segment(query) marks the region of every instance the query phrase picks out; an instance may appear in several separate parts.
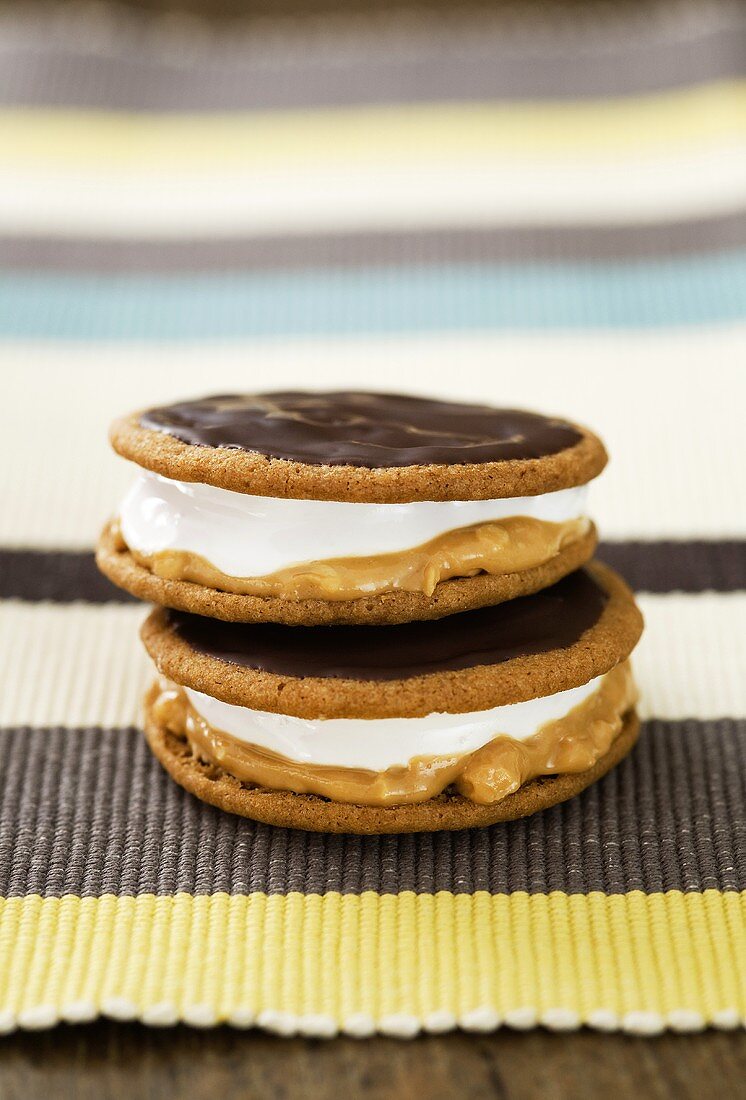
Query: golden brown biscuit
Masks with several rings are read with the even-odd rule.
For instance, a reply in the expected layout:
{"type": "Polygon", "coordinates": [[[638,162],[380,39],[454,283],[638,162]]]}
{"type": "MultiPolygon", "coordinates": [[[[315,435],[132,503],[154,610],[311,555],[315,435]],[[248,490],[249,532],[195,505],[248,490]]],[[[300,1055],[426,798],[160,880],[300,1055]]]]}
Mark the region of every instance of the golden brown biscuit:
{"type": "Polygon", "coordinates": [[[583,426],[518,410],[505,410],[396,395],[360,393],[279,393],[208,398],[138,412],[114,421],[109,435],[117,453],[145,468],[175,480],[199,482],[238,492],[277,497],[372,503],[493,499],[538,495],[587,483],[601,472],[608,458],[599,438],[583,426]]]}
{"type": "Polygon", "coordinates": [[[591,558],[597,535],[577,498],[542,499],[584,485],[606,465],[605,448],[593,433],[571,422],[524,411],[390,394],[291,392],[218,396],[147,409],[116,421],[110,433],[114,449],[149,472],[150,481],[141,479],[118,528],[115,520],[100,536],[97,559],[104,574],[131,593],[171,607],[230,621],[300,624],[387,624],[431,619],[514,598],[550,585],[591,558]],[[214,497],[216,492],[264,498],[258,513],[234,499],[214,497]],[[318,501],[315,512],[297,512],[301,500],[318,501]],[[185,488],[190,482],[206,487],[199,497],[185,488]],[[366,539],[362,533],[374,518],[377,532],[366,539]],[[516,500],[515,513],[496,503],[516,500]],[[496,501],[474,512],[478,501],[496,501]]]}
{"type": "Polygon", "coordinates": [[[275,596],[265,597],[224,592],[188,581],[161,578],[139,563],[117,537],[115,523],[109,523],[101,533],[96,552],[96,561],[99,568],[113,583],[140,598],[175,609],[233,622],[269,622],[311,626],[332,624],[363,625],[406,623],[415,620],[430,620],[516,598],[548,587],[589,560],[597,544],[597,533],[593,524],[584,535],[564,548],[548,562],[525,571],[494,576],[483,574],[472,577],[457,578],[439,583],[431,596],[420,592],[397,590],[353,600],[332,601],[320,599],[290,600],[275,596]]]}
{"type": "MultiPolygon", "coordinates": [[[[270,823],[315,830],[362,832],[389,832],[472,827],[522,816],[570,797],[606,771],[629,750],[636,736],[635,693],[626,660],[642,630],[642,619],[625,584],[608,568],[594,563],[536,594],[429,623],[418,622],[388,627],[291,627],[274,624],[234,624],[157,608],[143,625],[142,638],[160,673],[171,682],[154,686],[146,698],[146,733],[151,746],[165,767],[184,787],[213,804],[270,823]],[[453,786],[422,801],[405,797],[396,805],[350,804],[381,800],[340,795],[339,800],[289,792],[290,781],[278,778],[276,791],[257,784],[256,766],[230,774],[236,756],[219,749],[216,757],[206,741],[193,751],[200,736],[189,715],[199,716],[200,701],[180,690],[183,686],[239,708],[246,707],[251,731],[251,710],[321,721],[331,718],[372,719],[364,738],[376,738],[376,718],[413,718],[436,714],[468,714],[551,695],[597,680],[601,683],[583,706],[598,708],[601,697],[611,700],[611,717],[602,719],[596,753],[582,756],[560,776],[532,778],[546,768],[524,772],[520,789],[501,798],[502,780],[482,769],[483,795],[471,800],[457,794],[453,786]]],[[[603,717],[599,709],[576,710],[557,720],[557,736],[579,748],[597,733],[582,724],[603,717]]],[[[454,772],[456,785],[467,796],[472,789],[461,782],[480,757],[478,752],[454,772]]],[[[550,744],[549,764],[561,759],[550,744]]],[[[281,725],[284,745],[293,731],[281,725]]],[[[533,742],[550,728],[542,724],[533,742]]]]}
{"type": "Polygon", "coordinates": [[[152,751],[174,780],[195,796],[221,809],[271,825],[317,832],[371,834],[455,830],[486,826],[528,816],[571,798],[607,773],[633,748],[639,733],[639,721],[634,710],[626,715],[623,727],[608,751],[589,770],[579,773],[536,778],[494,805],[479,805],[449,791],[424,802],[392,807],[360,806],[334,802],[319,797],[244,785],[215,765],[203,762],[194,756],[187,742],[157,725],[146,700],[145,733],[152,751]]]}
{"type": "Polygon", "coordinates": [[[642,632],[642,617],[626,584],[609,568],[595,562],[542,591],[515,600],[428,623],[415,622],[388,627],[291,627],[273,624],[229,624],[156,607],[144,623],[140,635],[159,672],[171,680],[234,705],[306,718],[374,718],[423,716],[435,712],[468,713],[557,693],[606,673],[630,654],[642,632]]]}
{"type": "Polygon", "coordinates": [[[250,394],[210,397],[144,410],[114,422],[110,435],[114,449],[151,473],[139,482],[120,520],[102,531],[97,555],[101,570],[128,592],[168,606],[230,621],[275,621],[288,624],[391,624],[437,618],[539,590],[591,559],[597,538],[578,498],[550,499],[553,494],[583,485],[602,470],[607,458],[602,443],[586,428],[533,412],[398,395],[341,392],[250,394]],[[238,502],[236,495],[263,498],[258,511],[238,502]],[[300,500],[314,501],[315,510],[298,512],[300,500]],[[204,485],[200,496],[186,490],[189,483],[204,485]],[[516,499],[516,513],[496,503],[516,499]]]}

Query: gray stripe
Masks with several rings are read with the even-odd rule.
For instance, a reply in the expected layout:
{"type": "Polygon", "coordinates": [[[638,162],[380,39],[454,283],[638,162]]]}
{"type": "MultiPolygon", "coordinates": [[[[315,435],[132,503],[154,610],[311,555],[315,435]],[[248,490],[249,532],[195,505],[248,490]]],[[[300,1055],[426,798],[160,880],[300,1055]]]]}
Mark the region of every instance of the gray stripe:
{"type": "Polygon", "coordinates": [[[172,273],[329,267],[540,261],[607,260],[640,259],[718,251],[746,246],[746,209],[734,213],[710,218],[653,225],[501,227],[274,237],[212,239],[148,240],[24,237],[0,237],[0,268],[13,270],[76,271],[103,273],[172,273]]]}
{"type": "Polygon", "coordinates": [[[165,775],[137,730],[0,730],[0,895],[135,894],[287,892],[437,892],[590,892],[740,890],[746,887],[746,721],[648,722],[637,748],[613,773],[577,798],[527,820],[471,832],[379,837],[325,836],[271,828],[222,813],[188,795],[165,775]]]}
{"type": "MultiPolygon", "coordinates": [[[[599,556],[621,572],[635,590],[651,592],[684,591],[689,592],[746,590],[746,542],[737,540],[712,541],[609,542],[601,544],[599,556]]],[[[132,597],[114,586],[97,571],[92,554],[88,552],[0,549],[0,598],[34,601],[72,602],[78,600],[95,603],[132,601],[132,597]]]]}
{"type": "Polygon", "coordinates": [[[48,47],[44,41],[9,43],[0,68],[0,102],[8,105],[168,111],[254,109],[386,104],[422,101],[597,97],[645,93],[741,75],[746,71],[746,22],[741,18],[700,30],[689,38],[672,29],[638,38],[622,32],[616,40],[603,40],[572,25],[572,36],[518,41],[501,29],[477,19],[462,25],[435,24],[411,34],[396,27],[373,28],[356,40],[337,36],[324,41],[279,33],[275,38],[219,41],[201,49],[195,62],[180,60],[176,49],[160,57],[143,41],[97,54],[71,42],[48,47]]]}

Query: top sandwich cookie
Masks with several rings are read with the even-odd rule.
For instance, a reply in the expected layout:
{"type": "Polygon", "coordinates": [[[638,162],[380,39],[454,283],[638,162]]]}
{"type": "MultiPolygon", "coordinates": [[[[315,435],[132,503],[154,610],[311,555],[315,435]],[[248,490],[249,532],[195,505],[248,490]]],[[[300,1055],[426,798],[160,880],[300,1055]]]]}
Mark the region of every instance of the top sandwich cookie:
{"type": "Polygon", "coordinates": [[[98,550],[98,564],[113,581],[136,595],[170,607],[230,621],[329,624],[394,623],[430,619],[507,600],[546,587],[591,558],[596,542],[595,528],[586,513],[585,487],[606,465],[605,448],[594,434],[574,423],[529,412],[387,394],[290,392],[217,396],[146,410],[116,421],[110,434],[114,449],[143,468],[116,519],[103,531],[98,550]]]}
{"type": "Polygon", "coordinates": [[[639,637],[643,622],[626,585],[609,569],[594,563],[538,593],[436,622],[372,627],[289,627],[279,624],[226,623],[162,608],[154,610],[142,629],[142,638],[161,676],[146,697],[145,731],[152,749],[174,778],[194,794],[225,809],[273,824],[327,831],[384,832],[471,827],[527,815],[571,796],[604,773],[629,750],[637,734],[636,691],[627,659],[639,637]]]}

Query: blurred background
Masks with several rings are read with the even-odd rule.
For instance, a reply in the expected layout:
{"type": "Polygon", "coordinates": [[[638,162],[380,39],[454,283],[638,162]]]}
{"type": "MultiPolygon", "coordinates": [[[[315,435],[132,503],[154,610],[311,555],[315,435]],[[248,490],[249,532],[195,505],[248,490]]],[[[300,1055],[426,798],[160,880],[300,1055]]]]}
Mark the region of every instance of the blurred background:
{"type": "Polygon", "coordinates": [[[613,457],[592,504],[606,539],[733,538],[746,534],[742,492],[746,344],[746,7],[728,0],[461,5],[452,3],[205,2],[158,4],[12,2],[0,5],[0,369],[3,470],[0,545],[65,550],[89,548],[131,476],[106,446],[106,428],[114,415],[158,400],[236,389],[349,387],[410,390],[533,408],[586,421],[605,437],[613,457]]]}

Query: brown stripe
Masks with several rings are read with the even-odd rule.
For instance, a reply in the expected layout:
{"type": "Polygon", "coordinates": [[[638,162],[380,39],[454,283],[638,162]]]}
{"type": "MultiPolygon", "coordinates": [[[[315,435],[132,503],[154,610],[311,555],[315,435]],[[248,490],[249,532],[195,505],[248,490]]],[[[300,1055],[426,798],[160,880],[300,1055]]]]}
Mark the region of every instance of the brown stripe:
{"type": "Polygon", "coordinates": [[[0,549],[0,598],[63,603],[79,600],[91,603],[122,602],[136,602],[133,597],[112,585],[96,568],[93,553],[86,551],[51,551],[24,549],[0,549]]]}
{"type": "Polygon", "coordinates": [[[286,893],[438,891],[507,893],[590,892],[738,890],[746,888],[746,721],[648,722],[637,749],[609,776],[572,801],[522,821],[468,832],[376,837],[329,836],[276,829],[231,816],[197,801],[167,778],[137,730],[0,730],[0,895],[86,895],[191,892],[286,893]]]}
{"type": "Polygon", "coordinates": [[[564,34],[538,37],[527,21],[520,36],[484,18],[433,20],[412,31],[385,21],[358,35],[310,36],[286,31],[260,37],[215,36],[198,47],[196,60],[157,55],[144,41],[121,36],[100,56],[72,39],[53,46],[43,32],[8,49],[0,69],[0,103],[16,106],[63,106],[80,108],[161,111],[259,109],[463,100],[600,97],[647,93],[741,75],[746,69],[746,22],[738,14],[709,27],[657,26],[640,35],[622,21],[614,37],[596,20],[590,35],[577,20],[565,21],[564,34]]]}
{"type": "Polygon", "coordinates": [[[746,209],[728,215],[690,221],[648,225],[468,228],[273,237],[212,239],[136,240],[42,237],[0,237],[0,267],[10,271],[73,271],[103,273],[180,273],[340,267],[474,263],[518,263],[530,261],[573,261],[642,259],[720,251],[746,247],[746,209]]]}
{"type": "MultiPolygon", "coordinates": [[[[746,590],[746,541],[736,540],[658,541],[604,542],[599,549],[599,557],[621,573],[635,591],[661,593],[671,591],[697,592],[746,590]]],[[[130,602],[134,599],[111,584],[96,569],[92,552],[85,551],[54,551],[0,548],[0,598],[34,601],[70,602],[80,600],[91,603],[130,602]]]]}
{"type": "Polygon", "coordinates": [[[599,546],[598,557],[620,572],[637,592],[663,593],[676,591],[691,592],[717,591],[722,592],[746,590],[746,540],[647,541],[605,542],[599,546]]]}

